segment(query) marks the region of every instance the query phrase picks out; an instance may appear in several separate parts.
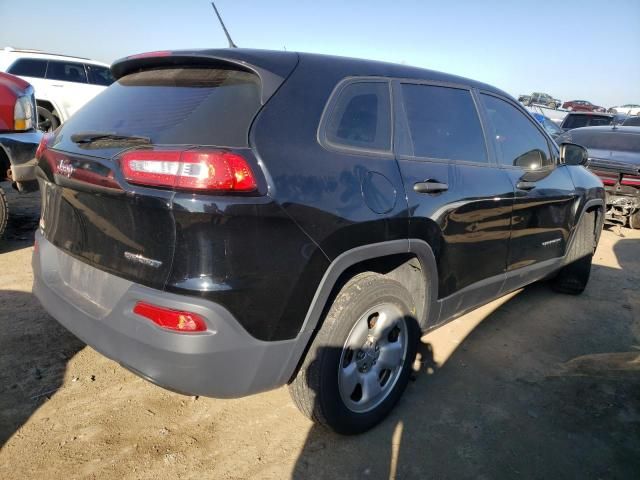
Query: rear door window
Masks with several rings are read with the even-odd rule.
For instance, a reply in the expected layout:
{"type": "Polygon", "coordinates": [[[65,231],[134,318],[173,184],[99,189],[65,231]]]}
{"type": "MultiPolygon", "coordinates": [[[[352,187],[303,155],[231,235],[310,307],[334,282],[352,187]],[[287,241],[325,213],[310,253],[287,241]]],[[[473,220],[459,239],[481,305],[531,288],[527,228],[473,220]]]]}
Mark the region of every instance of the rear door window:
{"type": "Polygon", "coordinates": [[[44,78],[47,70],[47,61],[39,59],[31,59],[23,58],[15,61],[8,70],[8,73],[18,76],[24,76],[38,78],[44,78]]]}
{"type": "Polygon", "coordinates": [[[330,113],[324,131],[324,139],[330,146],[378,151],[391,151],[391,115],[389,86],[388,82],[359,81],[345,85],[330,108],[330,113]]]}
{"type": "Polygon", "coordinates": [[[109,68],[101,66],[95,65],[85,64],[88,74],[89,83],[96,85],[107,86],[111,85],[114,81],[114,79],[109,68]]]}
{"type": "Polygon", "coordinates": [[[238,147],[248,146],[248,132],[252,121],[261,106],[260,96],[261,92],[259,77],[252,73],[229,69],[199,68],[165,68],[138,72],[122,77],[88,103],[65,123],[61,129],[69,135],[82,131],[108,132],[121,135],[149,137],[154,144],[187,144],[238,147]]]}
{"type": "Polygon", "coordinates": [[[87,83],[87,78],[84,65],[80,63],[59,61],[55,61],[51,60],[48,67],[46,77],[48,79],[79,83],[87,83]]]}
{"type": "Polygon", "coordinates": [[[488,163],[488,158],[482,128],[470,90],[438,86],[414,84],[402,84],[401,88],[408,129],[409,138],[398,146],[398,153],[402,155],[440,159],[488,163]]]}
{"type": "Polygon", "coordinates": [[[550,155],[549,146],[545,137],[525,114],[506,101],[490,95],[482,94],[480,96],[487,113],[490,133],[495,143],[499,161],[502,165],[520,167],[529,170],[535,170],[553,165],[553,161],[550,155]]]}

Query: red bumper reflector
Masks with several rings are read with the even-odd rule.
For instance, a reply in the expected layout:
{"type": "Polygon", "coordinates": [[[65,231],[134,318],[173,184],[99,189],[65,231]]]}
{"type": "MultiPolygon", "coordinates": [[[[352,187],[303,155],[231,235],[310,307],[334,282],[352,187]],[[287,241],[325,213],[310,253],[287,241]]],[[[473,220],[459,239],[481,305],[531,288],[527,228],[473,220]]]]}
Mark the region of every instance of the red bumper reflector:
{"type": "Polygon", "coordinates": [[[178,332],[199,332],[206,331],[206,323],[199,315],[188,312],[169,309],[153,305],[143,302],[138,302],[133,309],[134,313],[150,320],[157,325],[165,329],[178,332]]]}

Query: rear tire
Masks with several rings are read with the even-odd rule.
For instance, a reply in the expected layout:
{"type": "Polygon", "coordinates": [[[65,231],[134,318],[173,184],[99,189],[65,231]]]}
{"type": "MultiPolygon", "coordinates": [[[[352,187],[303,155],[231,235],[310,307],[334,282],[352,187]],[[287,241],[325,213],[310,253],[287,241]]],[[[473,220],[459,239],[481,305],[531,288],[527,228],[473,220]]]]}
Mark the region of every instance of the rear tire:
{"type": "Polygon", "coordinates": [[[413,313],[416,309],[411,295],[400,283],[374,273],[364,273],[352,278],[339,292],[311,346],[297,375],[289,387],[290,394],[298,409],[308,418],[340,434],[357,434],[367,431],[382,421],[394,407],[407,386],[421,333],[413,313]]]}
{"type": "Polygon", "coordinates": [[[2,237],[6,229],[8,219],[9,211],[8,203],[3,189],[0,187],[0,238],[2,237]]]}
{"type": "Polygon", "coordinates": [[[51,132],[55,130],[59,126],[59,122],[56,116],[51,112],[47,109],[41,106],[37,106],[38,122],[38,129],[45,132],[51,132]]]}

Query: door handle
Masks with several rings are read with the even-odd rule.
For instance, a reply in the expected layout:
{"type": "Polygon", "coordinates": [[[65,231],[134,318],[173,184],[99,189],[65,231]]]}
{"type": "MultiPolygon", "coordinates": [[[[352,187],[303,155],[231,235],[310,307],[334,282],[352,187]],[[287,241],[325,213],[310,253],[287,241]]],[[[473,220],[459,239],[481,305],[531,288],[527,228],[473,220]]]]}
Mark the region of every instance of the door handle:
{"type": "Polygon", "coordinates": [[[535,182],[525,181],[520,181],[516,184],[516,188],[520,190],[531,190],[535,188],[536,187],[536,183],[535,182]]]}
{"type": "Polygon", "coordinates": [[[413,187],[414,191],[418,193],[439,193],[448,190],[448,184],[438,182],[434,180],[425,180],[427,181],[415,183],[413,187]]]}
{"type": "Polygon", "coordinates": [[[62,87],[65,85],[61,84],[50,84],[50,86],[55,87],[62,87]]]}

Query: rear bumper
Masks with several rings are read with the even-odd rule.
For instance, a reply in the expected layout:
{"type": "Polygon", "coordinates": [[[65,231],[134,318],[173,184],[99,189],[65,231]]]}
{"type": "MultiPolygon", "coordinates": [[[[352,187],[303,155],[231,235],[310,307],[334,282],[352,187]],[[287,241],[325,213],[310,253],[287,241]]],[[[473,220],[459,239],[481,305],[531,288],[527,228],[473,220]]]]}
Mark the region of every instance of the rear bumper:
{"type": "Polygon", "coordinates": [[[611,187],[606,187],[606,219],[607,223],[625,225],[627,222],[628,217],[640,211],[640,190],[633,187],[625,187],[624,191],[611,187]]]}
{"type": "Polygon", "coordinates": [[[226,309],[209,301],[169,293],[142,286],[92,267],[59,250],[38,232],[36,236],[38,247],[33,256],[34,284],[33,291],[44,307],[56,320],[90,346],[146,379],[167,389],[187,394],[225,398],[238,397],[274,388],[287,383],[295,368],[306,343],[302,338],[272,342],[260,341],[249,335],[226,309]],[[133,314],[133,306],[140,300],[169,308],[191,311],[202,316],[207,323],[208,330],[200,334],[173,333],[162,329],[145,319],[133,314]]]}

